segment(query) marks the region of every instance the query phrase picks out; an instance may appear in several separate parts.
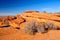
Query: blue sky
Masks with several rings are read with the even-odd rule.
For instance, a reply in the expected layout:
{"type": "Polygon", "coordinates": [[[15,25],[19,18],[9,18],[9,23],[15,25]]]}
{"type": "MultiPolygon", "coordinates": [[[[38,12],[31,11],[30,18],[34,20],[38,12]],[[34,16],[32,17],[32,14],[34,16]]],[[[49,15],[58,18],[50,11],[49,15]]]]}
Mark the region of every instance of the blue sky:
{"type": "Polygon", "coordinates": [[[14,15],[20,12],[22,12],[26,10],[34,10],[41,11],[54,12],[60,12],[60,0],[0,0],[0,15],[14,15]]]}

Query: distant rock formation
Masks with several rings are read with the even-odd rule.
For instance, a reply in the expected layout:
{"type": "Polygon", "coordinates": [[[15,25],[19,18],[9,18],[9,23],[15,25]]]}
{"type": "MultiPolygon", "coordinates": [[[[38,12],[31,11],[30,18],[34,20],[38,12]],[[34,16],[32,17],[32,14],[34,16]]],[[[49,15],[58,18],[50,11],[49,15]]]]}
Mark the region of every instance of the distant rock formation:
{"type": "Polygon", "coordinates": [[[23,12],[26,13],[30,13],[37,12],[38,13],[40,11],[31,10],[27,10],[23,12]]]}

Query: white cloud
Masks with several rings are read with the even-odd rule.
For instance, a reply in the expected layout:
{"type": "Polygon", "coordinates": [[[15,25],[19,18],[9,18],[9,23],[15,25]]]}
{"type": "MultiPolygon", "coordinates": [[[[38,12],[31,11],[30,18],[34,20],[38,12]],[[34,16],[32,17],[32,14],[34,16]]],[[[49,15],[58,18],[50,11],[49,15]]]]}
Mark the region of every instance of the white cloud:
{"type": "Polygon", "coordinates": [[[45,10],[51,10],[53,8],[43,8],[42,10],[44,11],[45,10]]]}

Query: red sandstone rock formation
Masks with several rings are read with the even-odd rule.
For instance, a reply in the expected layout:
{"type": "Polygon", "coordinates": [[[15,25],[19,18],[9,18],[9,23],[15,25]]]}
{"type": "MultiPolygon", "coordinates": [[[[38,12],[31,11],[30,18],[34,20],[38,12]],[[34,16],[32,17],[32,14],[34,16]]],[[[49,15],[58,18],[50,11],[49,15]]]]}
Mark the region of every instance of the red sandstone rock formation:
{"type": "Polygon", "coordinates": [[[54,13],[51,13],[50,14],[48,12],[38,12],[38,11],[28,10],[20,14],[18,14],[14,16],[0,16],[0,40],[60,40],[60,30],[51,30],[51,31],[49,31],[46,34],[42,34],[37,32],[35,35],[29,35],[30,34],[24,33],[23,29],[25,28],[25,26],[31,21],[34,20],[37,24],[41,22],[50,22],[57,26],[56,27],[60,27],[60,14],[59,13],[55,13],[55,14],[54,13]],[[19,29],[19,30],[16,30],[16,29],[19,29]],[[7,25],[8,27],[6,27],[7,25]],[[20,28],[20,29],[19,29],[20,28]]]}

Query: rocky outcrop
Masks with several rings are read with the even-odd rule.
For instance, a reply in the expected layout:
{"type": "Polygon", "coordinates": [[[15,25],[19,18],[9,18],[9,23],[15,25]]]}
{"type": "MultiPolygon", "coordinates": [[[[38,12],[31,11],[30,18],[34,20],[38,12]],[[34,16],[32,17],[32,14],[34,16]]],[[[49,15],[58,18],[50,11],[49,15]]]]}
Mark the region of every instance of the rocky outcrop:
{"type": "Polygon", "coordinates": [[[60,40],[60,35],[57,35],[60,34],[60,32],[59,31],[60,31],[60,14],[59,13],[56,13],[54,14],[54,13],[48,13],[48,12],[39,12],[39,11],[35,11],[35,10],[28,10],[23,12],[23,13],[21,13],[14,16],[0,16],[0,40],[7,40],[8,39],[11,40],[12,38],[13,40],[24,40],[26,39],[29,40],[30,37],[30,40],[40,40],[43,39],[46,40],[47,39],[48,40],[52,39],[53,40],[56,38],[56,40],[59,39],[60,40]],[[33,36],[28,34],[36,34],[33,36]],[[46,33],[46,34],[43,34],[43,33],[46,33]],[[49,34],[47,35],[47,34],[49,34]],[[7,38],[7,37],[9,37],[7,38]],[[18,30],[17,30],[18,29],[18,30]],[[58,30],[59,30],[59,31],[58,30]],[[53,37],[52,36],[53,36],[53,37]],[[48,37],[49,37],[49,38],[48,37]],[[15,38],[16,38],[16,39],[15,38]]]}

